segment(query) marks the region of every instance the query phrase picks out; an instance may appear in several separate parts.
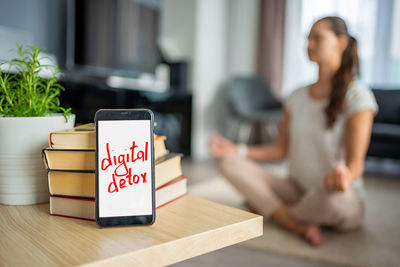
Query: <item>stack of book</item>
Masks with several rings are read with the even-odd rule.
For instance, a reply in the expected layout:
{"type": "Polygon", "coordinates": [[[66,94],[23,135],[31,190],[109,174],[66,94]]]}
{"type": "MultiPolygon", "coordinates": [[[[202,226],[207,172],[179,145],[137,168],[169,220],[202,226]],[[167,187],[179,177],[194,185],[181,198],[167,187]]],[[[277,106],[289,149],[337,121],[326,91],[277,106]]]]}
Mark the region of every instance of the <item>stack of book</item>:
{"type": "MultiPolygon", "coordinates": [[[[94,124],[86,124],[70,130],[58,131],[50,133],[49,138],[49,147],[43,150],[43,158],[48,171],[48,180],[50,196],[50,214],[54,215],[92,220],[95,220],[95,157],[96,137],[94,124]]],[[[166,149],[165,143],[166,137],[154,135],[154,148],[155,168],[156,208],[163,206],[187,194],[187,177],[183,175],[181,164],[181,154],[171,153],[166,149]]]]}

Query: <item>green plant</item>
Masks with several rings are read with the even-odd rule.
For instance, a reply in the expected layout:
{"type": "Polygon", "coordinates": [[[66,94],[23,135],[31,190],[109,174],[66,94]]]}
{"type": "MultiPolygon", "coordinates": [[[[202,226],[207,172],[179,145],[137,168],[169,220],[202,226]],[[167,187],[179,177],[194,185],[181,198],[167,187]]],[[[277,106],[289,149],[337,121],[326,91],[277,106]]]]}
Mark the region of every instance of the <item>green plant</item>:
{"type": "Polygon", "coordinates": [[[60,106],[59,96],[62,90],[66,90],[58,83],[58,76],[62,75],[57,66],[41,65],[39,61],[40,53],[45,49],[40,49],[35,46],[29,46],[28,49],[24,49],[23,46],[17,44],[19,57],[6,62],[0,62],[0,115],[10,117],[27,117],[44,116],[51,113],[62,113],[66,119],[71,113],[71,108],[65,109],[60,106]],[[40,77],[39,72],[44,68],[51,69],[52,73],[51,78],[47,79],[40,77]],[[12,68],[16,69],[16,73],[9,73],[12,68]],[[8,71],[3,70],[8,67],[8,71]]]}

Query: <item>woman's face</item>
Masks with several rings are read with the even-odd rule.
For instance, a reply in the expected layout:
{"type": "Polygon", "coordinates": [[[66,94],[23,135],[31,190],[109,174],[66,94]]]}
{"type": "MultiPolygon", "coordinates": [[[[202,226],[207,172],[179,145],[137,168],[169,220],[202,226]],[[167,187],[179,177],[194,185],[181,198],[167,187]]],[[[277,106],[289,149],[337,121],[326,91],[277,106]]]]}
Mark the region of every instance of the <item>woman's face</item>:
{"type": "Polygon", "coordinates": [[[310,31],[308,38],[308,46],[307,48],[309,60],[318,63],[316,64],[324,63],[328,63],[334,60],[340,59],[343,52],[343,46],[340,41],[340,37],[337,36],[330,28],[328,22],[324,21],[319,21],[313,25],[310,31]]]}

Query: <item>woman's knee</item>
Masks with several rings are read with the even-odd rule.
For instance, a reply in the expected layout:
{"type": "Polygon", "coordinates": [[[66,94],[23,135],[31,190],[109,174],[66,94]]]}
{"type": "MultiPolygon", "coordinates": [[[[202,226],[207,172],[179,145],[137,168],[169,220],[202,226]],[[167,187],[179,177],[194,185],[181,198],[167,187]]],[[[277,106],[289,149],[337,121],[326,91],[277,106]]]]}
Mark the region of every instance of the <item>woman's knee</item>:
{"type": "Polygon", "coordinates": [[[238,159],[235,157],[224,157],[220,159],[217,165],[218,169],[225,177],[230,175],[232,173],[232,169],[234,169],[237,164],[238,159]]]}
{"type": "Polygon", "coordinates": [[[244,159],[240,157],[236,156],[228,156],[230,157],[225,157],[220,159],[218,163],[218,168],[220,172],[223,176],[229,180],[243,179],[247,177],[249,175],[256,176],[259,174],[254,172],[254,169],[257,169],[256,163],[248,159],[244,159]]]}
{"type": "Polygon", "coordinates": [[[343,215],[343,219],[341,223],[336,226],[336,229],[340,231],[348,231],[353,230],[358,228],[362,225],[365,218],[365,202],[360,200],[356,207],[351,210],[343,215]]]}
{"type": "Polygon", "coordinates": [[[356,228],[360,226],[364,218],[364,205],[357,195],[352,189],[344,192],[328,192],[322,199],[323,205],[325,209],[329,210],[332,217],[332,221],[334,222],[334,227],[340,230],[347,231],[356,228]]]}
{"type": "Polygon", "coordinates": [[[296,218],[311,223],[315,223],[342,229],[349,229],[354,228],[362,222],[363,213],[361,205],[361,201],[355,192],[351,190],[344,192],[334,192],[328,191],[321,187],[317,187],[308,191],[300,201],[300,202],[293,206],[291,210],[292,215],[296,218]]]}

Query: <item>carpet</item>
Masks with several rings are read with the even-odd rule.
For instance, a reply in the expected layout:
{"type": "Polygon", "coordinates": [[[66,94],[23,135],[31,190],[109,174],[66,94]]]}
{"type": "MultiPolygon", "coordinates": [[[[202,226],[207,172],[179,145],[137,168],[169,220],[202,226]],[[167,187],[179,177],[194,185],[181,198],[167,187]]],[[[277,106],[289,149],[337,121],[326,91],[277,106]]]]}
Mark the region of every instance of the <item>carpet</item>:
{"type": "MultiPolygon", "coordinates": [[[[386,179],[375,177],[366,177],[365,182],[367,207],[366,220],[361,228],[352,232],[340,233],[335,231],[323,230],[324,244],[320,247],[314,248],[301,239],[287,232],[278,226],[268,221],[264,221],[264,236],[238,244],[249,248],[270,251],[287,255],[305,258],[312,260],[350,266],[400,266],[400,179],[386,179]]],[[[243,198],[222,176],[218,176],[189,186],[190,194],[238,208],[245,208],[243,198]]]]}

